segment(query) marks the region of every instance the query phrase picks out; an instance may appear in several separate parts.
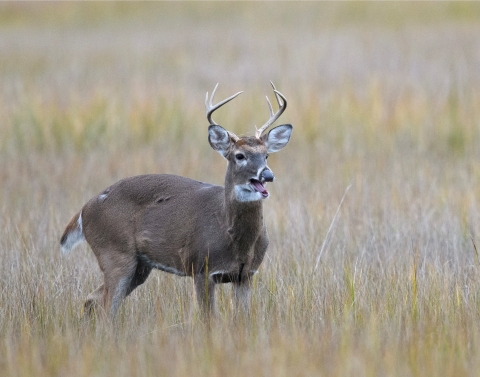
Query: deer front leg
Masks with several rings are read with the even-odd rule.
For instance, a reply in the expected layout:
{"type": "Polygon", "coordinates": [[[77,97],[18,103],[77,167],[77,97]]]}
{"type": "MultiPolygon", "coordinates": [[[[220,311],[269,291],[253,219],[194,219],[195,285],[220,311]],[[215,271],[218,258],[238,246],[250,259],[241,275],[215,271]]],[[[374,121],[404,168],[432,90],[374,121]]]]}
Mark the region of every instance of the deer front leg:
{"type": "Polygon", "coordinates": [[[242,264],[239,271],[237,280],[233,282],[233,296],[235,301],[235,305],[237,312],[241,311],[245,314],[247,313],[250,306],[250,298],[251,278],[248,272],[248,267],[242,264]]]}
{"type": "Polygon", "coordinates": [[[267,249],[269,242],[266,228],[264,227],[260,236],[257,240],[254,246],[253,252],[246,264],[241,264],[238,279],[239,280],[233,281],[233,290],[234,300],[237,310],[241,310],[246,314],[250,309],[250,302],[252,282],[253,276],[263,259],[267,249]]]}
{"type": "Polygon", "coordinates": [[[236,282],[233,283],[233,292],[235,305],[238,313],[240,311],[244,313],[248,312],[250,308],[251,285],[251,276],[248,276],[236,282]]]}
{"type": "Polygon", "coordinates": [[[203,315],[209,318],[214,309],[215,289],[215,283],[210,279],[208,275],[195,275],[194,280],[197,301],[203,315]]]}

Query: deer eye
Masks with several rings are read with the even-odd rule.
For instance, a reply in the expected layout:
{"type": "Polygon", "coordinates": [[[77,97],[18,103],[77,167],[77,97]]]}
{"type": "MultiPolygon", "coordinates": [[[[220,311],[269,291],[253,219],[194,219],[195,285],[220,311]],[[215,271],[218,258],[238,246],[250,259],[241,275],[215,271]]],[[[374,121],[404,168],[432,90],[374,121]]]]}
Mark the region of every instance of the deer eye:
{"type": "Polygon", "coordinates": [[[240,161],[245,159],[245,155],[241,153],[237,153],[235,156],[236,159],[240,161]]]}
{"type": "Polygon", "coordinates": [[[267,154],[265,158],[266,159],[268,159],[269,155],[267,154]]]}

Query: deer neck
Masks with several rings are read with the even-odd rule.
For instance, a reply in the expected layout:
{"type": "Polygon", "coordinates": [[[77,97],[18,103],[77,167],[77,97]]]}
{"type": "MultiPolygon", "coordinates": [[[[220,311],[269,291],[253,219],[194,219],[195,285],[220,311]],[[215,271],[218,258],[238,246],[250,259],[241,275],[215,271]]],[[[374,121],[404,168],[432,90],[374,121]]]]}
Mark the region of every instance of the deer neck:
{"type": "Polygon", "coordinates": [[[263,204],[261,200],[257,201],[253,201],[241,202],[236,199],[235,189],[231,174],[233,174],[231,171],[227,170],[225,182],[225,205],[228,228],[228,232],[232,240],[234,245],[245,252],[251,248],[257,239],[264,227],[263,216],[263,204]]]}

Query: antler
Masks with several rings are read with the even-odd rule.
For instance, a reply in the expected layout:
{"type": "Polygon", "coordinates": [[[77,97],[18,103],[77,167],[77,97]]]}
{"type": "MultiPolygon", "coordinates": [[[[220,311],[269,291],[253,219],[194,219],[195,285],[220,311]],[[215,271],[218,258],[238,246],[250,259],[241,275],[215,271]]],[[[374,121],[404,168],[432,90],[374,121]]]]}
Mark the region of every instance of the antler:
{"type": "Polygon", "coordinates": [[[209,122],[214,125],[218,125],[211,117],[214,111],[215,111],[222,106],[232,100],[240,94],[244,92],[242,91],[241,91],[214,105],[212,103],[215,93],[219,84],[217,83],[214,89],[210,98],[209,100],[208,93],[207,91],[206,95],[205,105],[206,107],[206,115],[209,122]]]}
{"type": "Polygon", "coordinates": [[[270,112],[270,119],[261,127],[256,131],[255,137],[260,138],[263,132],[280,117],[285,110],[287,106],[287,101],[284,95],[277,91],[272,81],[270,81],[277,100],[279,106],[279,110],[274,114],[272,106],[267,95],[266,97],[268,104],[270,112]],[[283,99],[283,104],[282,102],[283,99]]]}
{"type": "MultiPolygon", "coordinates": [[[[212,104],[214,96],[218,86],[218,82],[214,89],[210,98],[209,99],[208,92],[206,94],[206,98],[205,103],[207,120],[213,125],[219,125],[212,119],[212,115],[214,111],[215,111],[222,106],[232,100],[240,94],[244,92],[242,91],[241,91],[214,105],[212,104]]],[[[239,138],[233,133],[229,131],[227,131],[230,136],[233,140],[235,142],[239,140],[239,138]]]]}

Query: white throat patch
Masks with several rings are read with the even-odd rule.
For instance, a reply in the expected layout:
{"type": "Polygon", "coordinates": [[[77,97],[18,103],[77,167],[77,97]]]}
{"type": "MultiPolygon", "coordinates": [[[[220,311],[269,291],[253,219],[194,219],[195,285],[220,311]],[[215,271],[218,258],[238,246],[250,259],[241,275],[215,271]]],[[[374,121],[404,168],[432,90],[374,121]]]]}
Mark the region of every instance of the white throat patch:
{"type": "Polygon", "coordinates": [[[235,185],[235,193],[236,195],[237,201],[242,202],[256,201],[259,200],[264,199],[264,198],[261,193],[257,191],[249,184],[241,184],[239,185],[235,185]]]}

